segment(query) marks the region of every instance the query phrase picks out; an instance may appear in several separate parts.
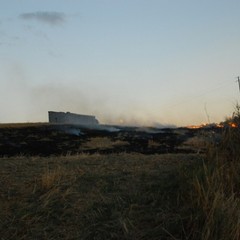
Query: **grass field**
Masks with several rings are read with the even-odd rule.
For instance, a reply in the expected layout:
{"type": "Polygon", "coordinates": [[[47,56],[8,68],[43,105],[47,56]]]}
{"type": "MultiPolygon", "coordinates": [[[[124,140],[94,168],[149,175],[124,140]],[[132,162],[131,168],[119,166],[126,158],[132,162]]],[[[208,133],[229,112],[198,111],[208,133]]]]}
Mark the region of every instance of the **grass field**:
{"type": "MultiPolygon", "coordinates": [[[[186,142],[188,147],[196,149],[207,149],[203,154],[198,151],[194,154],[173,153],[169,154],[141,154],[134,152],[128,153],[124,152],[111,154],[85,154],[50,156],[46,157],[21,155],[0,158],[0,240],[27,239],[93,239],[100,240],[104,239],[167,240],[240,240],[240,161],[240,107],[232,118],[226,121],[228,127],[224,128],[220,137],[216,143],[212,138],[195,135],[186,142]]],[[[119,138],[113,141],[111,137],[101,136],[92,136],[82,143],[81,148],[92,149],[110,148],[117,146],[128,146],[129,142],[119,138]]],[[[159,143],[150,139],[147,143],[154,149],[160,147],[159,143]]]]}
{"type": "Polygon", "coordinates": [[[36,157],[30,157],[2,158],[0,162],[1,187],[0,194],[0,225],[1,239],[172,239],[172,234],[179,238],[182,233],[178,229],[182,222],[178,209],[180,208],[181,202],[178,198],[180,187],[177,180],[182,172],[183,168],[190,166],[197,161],[202,161],[202,156],[173,154],[165,155],[124,154],[110,155],[83,155],[44,158],[36,157]]]}

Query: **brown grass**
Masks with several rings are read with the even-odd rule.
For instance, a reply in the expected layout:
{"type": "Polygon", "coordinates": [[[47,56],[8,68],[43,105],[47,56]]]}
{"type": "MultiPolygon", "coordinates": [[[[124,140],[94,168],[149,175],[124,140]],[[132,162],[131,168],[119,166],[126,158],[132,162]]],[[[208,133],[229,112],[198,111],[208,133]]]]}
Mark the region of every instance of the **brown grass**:
{"type": "MultiPolygon", "coordinates": [[[[1,239],[128,239],[151,240],[155,239],[218,240],[240,240],[240,136],[239,128],[229,128],[224,129],[221,144],[215,147],[209,136],[201,136],[190,140],[187,145],[196,147],[196,149],[207,148],[207,157],[200,154],[171,154],[163,155],[119,154],[104,155],[96,154],[92,155],[84,154],[62,157],[52,157],[46,158],[21,156],[16,158],[4,158],[0,159],[0,221],[0,233],[1,239]]],[[[117,144],[125,144],[125,142],[116,142],[107,138],[92,138],[84,147],[89,148],[110,148],[117,144]]],[[[239,125],[240,114],[235,114],[231,120],[239,125]]],[[[158,147],[154,141],[150,141],[149,146],[158,147]]]]}
{"type": "Polygon", "coordinates": [[[130,144],[126,141],[116,140],[116,141],[109,139],[111,138],[105,137],[95,137],[90,139],[86,142],[81,145],[81,149],[110,149],[114,147],[128,145],[130,144]]]}
{"type": "Polygon", "coordinates": [[[2,123],[0,124],[0,128],[22,128],[33,127],[37,127],[46,125],[50,125],[50,123],[44,122],[38,122],[34,123],[30,122],[25,122],[27,123],[2,123]]]}
{"type": "Polygon", "coordinates": [[[180,233],[174,228],[182,222],[176,210],[181,206],[178,200],[178,186],[176,180],[180,166],[189,166],[198,159],[195,155],[157,155],[125,154],[102,155],[98,154],[92,155],[81,154],[74,156],[42,158],[38,157],[30,157],[4,158],[0,159],[0,182],[1,186],[0,193],[0,231],[1,239],[171,239],[169,233],[174,233],[177,237],[180,233]]]}
{"type": "MultiPolygon", "coordinates": [[[[187,216],[183,226],[183,231],[188,234],[186,239],[213,240],[236,240],[240,239],[240,163],[240,128],[232,128],[227,125],[224,130],[220,146],[208,148],[209,153],[206,161],[196,167],[193,171],[188,173],[188,177],[191,177],[186,181],[187,185],[187,190],[180,195],[184,202],[191,203],[188,205],[183,205],[181,214],[187,216]]],[[[234,122],[238,127],[240,122],[240,109],[238,108],[237,114],[233,115],[231,122],[234,122]]]]}

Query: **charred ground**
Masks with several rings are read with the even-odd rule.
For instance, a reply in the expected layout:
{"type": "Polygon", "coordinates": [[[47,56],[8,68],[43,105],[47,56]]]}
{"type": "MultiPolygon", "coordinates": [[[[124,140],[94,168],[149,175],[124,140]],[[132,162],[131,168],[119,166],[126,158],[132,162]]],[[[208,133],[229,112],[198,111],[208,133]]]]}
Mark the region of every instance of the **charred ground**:
{"type": "Polygon", "coordinates": [[[162,129],[150,128],[103,126],[93,129],[76,125],[58,125],[48,124],[22,125],[0,126],[0,156],[13,156],[21,154],[31,156],[35,155],[44,156],[60,155],[84,153],[97,153],[104,154],[119,153],[123,152],[128,153],[156,154],[169,153],[189,153],[204,152],[205,146],[201,143],[204,138],[204,144],[213,142],[216,143],[219,134],[222,130],[218,128],[199,129],[179,128],[168,128],[162,129]]]}

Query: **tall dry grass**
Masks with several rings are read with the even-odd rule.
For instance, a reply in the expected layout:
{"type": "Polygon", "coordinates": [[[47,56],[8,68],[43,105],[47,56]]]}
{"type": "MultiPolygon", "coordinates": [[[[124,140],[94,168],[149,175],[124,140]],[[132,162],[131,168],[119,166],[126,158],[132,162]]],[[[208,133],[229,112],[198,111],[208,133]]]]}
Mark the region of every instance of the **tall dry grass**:
{"type": "Polygon", "coordinates": [[[208,240],[236,240],[240,239],[240,155],[240,130],[239,126],[240,122],[240,109],[238,105],[231,119],[227,120],[223,131],[221,144],[217,147],[210,147],[207,159],[192,172],[191,180],[188,184],[188,193],[185,191],[181,196],[185,203],[190,204],[187,206],[183,206],[182,218],[185,213],[186,215],[183,230],[185,234],[185,239],[208,240]]]}

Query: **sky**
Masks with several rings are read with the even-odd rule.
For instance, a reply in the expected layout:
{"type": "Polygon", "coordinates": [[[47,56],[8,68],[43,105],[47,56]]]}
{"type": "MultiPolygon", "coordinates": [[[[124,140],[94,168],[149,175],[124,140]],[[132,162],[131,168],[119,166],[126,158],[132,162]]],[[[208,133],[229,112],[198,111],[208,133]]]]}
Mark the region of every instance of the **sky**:
{"type": "Polygon", "coordinates": [[[236,77],[240,75],[240,0],[88,0],[0,0],[0,123],[15,122],[48,122],[48,111],[59,111],[95,115],[100,122],[106,124],[141,125],[155,126],[170,125],[180,126],[193,125],[209,122],[220,122],[231,115],[240,96],[236,77]]]}

